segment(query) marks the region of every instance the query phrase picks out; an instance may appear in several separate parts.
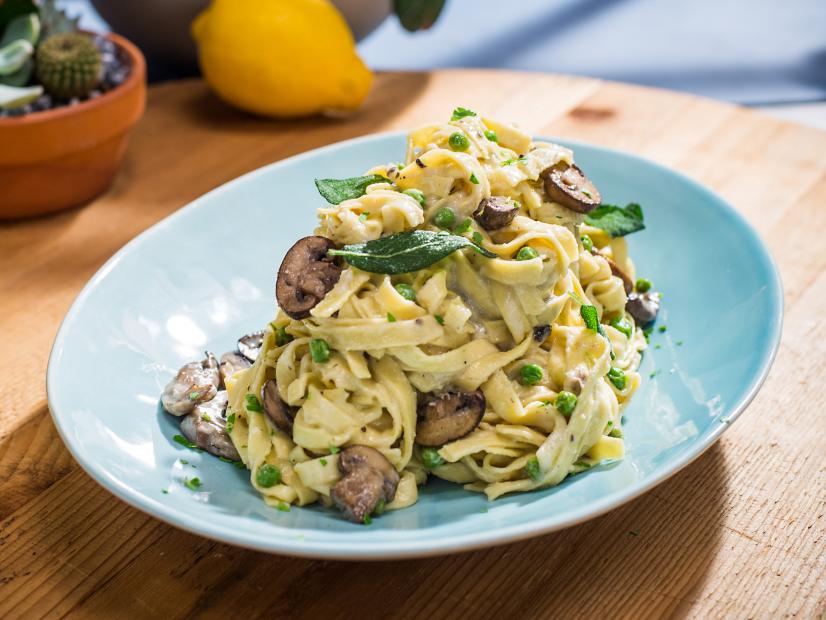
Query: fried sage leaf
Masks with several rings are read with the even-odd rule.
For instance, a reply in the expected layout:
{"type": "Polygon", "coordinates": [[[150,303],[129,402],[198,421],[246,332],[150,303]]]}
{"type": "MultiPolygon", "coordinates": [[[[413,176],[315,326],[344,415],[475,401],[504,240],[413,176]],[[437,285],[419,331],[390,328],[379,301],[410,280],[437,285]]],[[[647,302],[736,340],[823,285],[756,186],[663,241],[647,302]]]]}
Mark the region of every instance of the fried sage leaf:
{"type": "Polygon", "coordinates": [[[315,184],[320,194],[331,204],[337,205],[345,200],[358,198],[364,195],[368,186],[375,183],[388,182],[385,177],[378,175],[368,175],[364,176],[341,179],[316,179],[315,184]]]}
{"type": "Polygon", "coordinates": [[[328,254],[340,256],[350,264],[364,271],[392,275],[416,271],[427,267],[443,259],[457,250],[469,247],[489,258],[496,258],[495,254],[479,246],[466,237],[440,232],[421,230],[413,230],[361,243],[344,246],[343,248],[330,250],[328,254]]]}

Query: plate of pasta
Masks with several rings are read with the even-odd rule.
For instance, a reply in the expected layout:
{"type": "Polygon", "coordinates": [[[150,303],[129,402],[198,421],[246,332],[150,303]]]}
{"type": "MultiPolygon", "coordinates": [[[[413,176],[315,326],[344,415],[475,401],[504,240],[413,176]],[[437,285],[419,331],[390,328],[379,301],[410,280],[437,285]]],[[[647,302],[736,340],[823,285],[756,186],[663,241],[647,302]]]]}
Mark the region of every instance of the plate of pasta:
{"type": "Polygon", "coordinates": [[[406,133],[372,135],[325,147],[256,170],[205,195],[131,241],[92,278],[67,314],[55,342],[48,368],[48,400],[58,431],[76,459],[103,486],[142,511],[190,531],[241,546],[291,555],[349,559],[408,557],[459,551],[538,535],[595,517],[645,492],[698,457],[748,405],[766,376],[779,341],[783,305],[777,272],[766,249],[744,219],[718,196],[685,176],[635,156],[591,145],[535,137],[510,123],[458,106],[441,120],[406,133]]]}

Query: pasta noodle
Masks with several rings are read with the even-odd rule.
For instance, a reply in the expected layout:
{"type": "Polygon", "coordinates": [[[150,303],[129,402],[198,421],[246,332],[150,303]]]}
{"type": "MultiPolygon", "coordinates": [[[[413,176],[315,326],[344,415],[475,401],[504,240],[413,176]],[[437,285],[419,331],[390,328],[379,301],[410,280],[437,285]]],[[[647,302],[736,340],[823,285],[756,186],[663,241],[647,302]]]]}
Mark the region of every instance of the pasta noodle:
{"type": "Polygon", "coordinates": [[[403,508],[416,502],[418,489],[431,474],[494,498],[504,494],[549,487],[608,458],[622,458],[621,414],[641,382],[637,369],[646,340],[625,309],[628,298],[621,278],[613,274],[608,258],[633,278],[634,270],[624,241],[583,223],[583,215],[550,200],[543,190],[541,172],[559,163],[573,165],[573,152],[559,145],[535,141],[517,127],[471,113],[448,122],[419,128],[409,134],[404,163],[376,166],[367,172],[386,179],[367,186],[363,194],[319,209],[317,234],[339,245],[357,244],[412,230],[438,230],[435,218],[449,208],[456,229],[495,257],[468,250],[457,251],[422,269],[393,275],[367,272],[344,262],[340,277],[304,319],[293,319],[281,309],[266,329],[261,350],[254,365],[233,375],[227,385],[229,432],[255,487],[269,504],[332,503],[331,490],[343,476],[340,450],[352,445],[367,446],[380,452],[400,475],[394,498],[385,508],[403,508]],[[436,447],[418,444],[423,402],[435,394],[478,392],[484,404],[478,423],[470,432],[436,447]],[[498,196],[518,207],[518,213],[505,225],[488,231],[472,219],[482,200],[498,196]],[[293,412],[291,432],[284,431],[257,405],[266,381],[274,379],[280,399],[293,412]],[[265,463],[279,468],[280,483],[262,487],[255,474],[265,463]],[[590,325],[582,306],[594,306],[600,326],[590,325]],[[600,252],[587,252],[580,238],[586,232],[600,252]],[[320,360],[312,348],[321,340],[330,354],[320,360]],[[622,317],[629,323],[630,331],[609,325],[622,317]],[[460,133],[464,150],[451,146],[460,133]]]}

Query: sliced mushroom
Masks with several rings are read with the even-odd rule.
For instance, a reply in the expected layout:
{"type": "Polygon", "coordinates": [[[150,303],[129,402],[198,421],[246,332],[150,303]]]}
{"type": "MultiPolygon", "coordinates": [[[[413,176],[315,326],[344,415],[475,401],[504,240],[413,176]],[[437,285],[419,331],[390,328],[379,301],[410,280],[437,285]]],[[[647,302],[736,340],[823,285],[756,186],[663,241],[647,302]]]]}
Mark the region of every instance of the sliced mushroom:
{"type": "Polygon", "coordinates": [[[601,203],[601,196],[598,190],[578,166],[574,164],[568,165],[562,161],[542,171],[540,175],[543,179],[545,191],[550,200],[579,213],[588,213],[601,203]]]}
{"type": "Polygon", "coordinates": [[[486,402],[484,395],[479,389],[473,392],[449,391],[429,398],[419,406],[419,418],[416,429],[416,443],[425,446],[436,447],[460,438],[470,433],[479,425],[485,412],[486,402]]]}
{"type": "Polygon", "coordinates": [[[394,499],[399,480],[399,474],[382,453],[368,446],[357,445],[343,449],[339,456],[338,466],[343,476],[331,489],[331,497],[346,518],[353,522],[360,523],[375,510],[381,500],[388,504],[394,499]]]}
{"type": "Polygon", "coordinates": [[[335,246],[331,240],[320,236],[310,236],[301,239],[292,246],[285,256],[278,273],[276,288],[276,295],[279,306],[293,319],[302,319],[309,316],[310,310],[321,301],[337,282],[341,273],[341,268],[327,252],[335,246]]]}
{"type": "Polygon", "coordinates": [[[292,428],[293,416],[288,406],[280,397],[276,381],[271,379],[266,381],[262,387],[261,394],[261,401],[265,412],[272,420],[278,429],[286,433],[290,433],[292,428]]]}
{"type": "Polygon", "coordinates": [[[660,294],[651,290],[650,292],[641,293],[633,292],[629,294],[625,308],[633,317],[638,325],[644,325],[655,320],[660,306],[660,294]]]}
{"type": "Polygon", "coordinates": [[[551,326],[548,324],[544,324],[540,325],[533,326],[533,337],[535,341],[541,343],[545,341],[551,332],[551,326]]]}
{"type": "Polygon", "coordinates": [[[511,223],[518,211],[518,209],[513,202],[504,197],[498,196],[491,197],[482,199],[473,215],[474,219],[486,230],[494,230],[502,228],[511,223]]]}
{"type": "Polygon", "coordinates": [[[183,366],[165,388],[161,398],[164,409],[173,415],[180,416],[191,413],[198,404],[211,400],[215,395],[220,384],[220,377],[217,360],[212,353],[207,352],[205,359],[199,362],[192,362],[183,366]]]}
{"type": "Polygon", "coordinates": [[[238,350],[242,356],[243,356],[251,362],[255,362],[263,344],[264,331],[258,331],[241,337],[237,342],[238,350]]]}
{"type": "Polygon", "coordinates": [[[589,370],[586,365],[580,364],[567,371],[564,376],[563,389],[572,393],[578,396],[580,395],[587,379],[589,375],[589,370]]]}
{"type": "Polygon", "coordinates": [[[250,367],[251,363],[247,358],[235,352],[227,352],[220,357],[220,372],[222,385],[226,385],[226,380],[235,373],[250,367]]]}
{"type": "Polygon", "coordinates": [[[228,399],[227,391],[221,390],[210,400],[200,404],[188,415],[181,420],[181,432],[188,440],[194,443],[200,448],[216,456],[236,461],[240,460],[240,456],[230,438],[226,428],[226,411],[228,399]]]}

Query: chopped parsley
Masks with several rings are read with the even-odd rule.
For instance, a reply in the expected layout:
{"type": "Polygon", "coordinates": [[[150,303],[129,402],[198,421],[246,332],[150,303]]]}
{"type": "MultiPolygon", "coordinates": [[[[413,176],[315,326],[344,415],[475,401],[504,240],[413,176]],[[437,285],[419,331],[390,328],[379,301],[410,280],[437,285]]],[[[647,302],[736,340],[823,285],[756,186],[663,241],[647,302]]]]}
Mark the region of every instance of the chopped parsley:
{"type": "Polygon", "coordinates": [[[277,505],[277,509],[282,512],[289,512],[291,509],[290,504],[282,501],[277,505]]]}
{"type": "Polygon", "coordinates": [[[434,469],[442,465],[445,461],[438,452],[436,448],[428,447],[423,449],[421,454],[422,462],[426,469],[434,469]]]}
{"type": "Polygon", "coordinates": [[[276,335],[276,345],[280,347],[285,345],[294,340],[294,337],[286,332],[286,326],[282,326],[275,329],[276,335]]]}
{"type": "Polygon", "coordinates": [[[660,327],[659,325],[658,331],[661,333],[663,333],[667,331],[667,329],[666,325],[661,325],[660,327]]]}
{"type": "Polygon", "coordinates": [[[197,391],[192,391],[188,396],[191,401],[194,401],[198,399],[201,395],[201,393],[197,391]]]}
{"type": "Polygon", "coordinates": [[[329,450],[331,454],[336,454],[340,452],[340,448],[337,446],[330,446],[329,450]]]}
{"type": "Polygon", "coordinates": [[[385,512],[386,508],[386,502],[382,497],[378,502],[372,513],[376,516],[381,516],[385,512]]]}
{"type": "Polygon", "coordinates": [[[498,142],[498,137],[495,131],[491,130],[485,130],[484,133],[485,137],[490,141],[496,143],[498,142]]]}
{"type": "Polygon", "coordinates": [[[470,230],[472,225],[472,221],[470,218],[466,218],[453,230],[454,234],[458,235],[462,235],[466,233],[470,230]]]}
{"type": "Polygon", "coordinates": [[[372,523],[372,519],[370,515],[368,514],[364,516],[363,521],[364,525],[369,525],[372,523]]]}
{"type": "Polygon", "coordinates": [[[203,413],[201,416],[201,420],[206,421],[204,422],[209,422],[211,421],[211,417],[207,413],[203,413]]]}
{"type": "Polygon", "coordinates": [[[260,413],[263,412],[263,408],[257,396],[253,394],[247,394],[245,397],[246,403],[246,407],[248,411],[256,412],[260,413]]]}
{"type": "Polygon", "coordinates": [[[279,468],[269,463],[264,463],[258,467],[256,474],[256,482],[260,487],[268,488],[280,483],[281,483],[281,472],[279,468]]]}
{"type": "Polygon", "coordinates": [[[200,448],[194,443],[190,441],[181,435],[177,434],[173,436],[173,441],[174,441],[185,447],[196,451],[200,451],[200,448]]]}
{"type": "Polygon", "coordinates": [[[473,240],[477,245],[481,245],[483,241],[483,237],[481,233],[477,231],[474,231],[472,235],[473,240]]]}
{"type": "Polygon", "coordinates": [[[444,325],[444,318],[440,315],[434,315],[435,320],[441,325],[444,325]]]}
{"type": "Polygon", "coordinates": [[[226,427],[227,433],[231,433],[234,427],[235,421],[236,421],[236,417],[235,413],[231,413],[231,414],[227,416],[226,427]]]}
{"type": "Polygon", "coordinates": [[[533,457],[528,460],[525,466],[525,470],[528,475],[531,479],[535,481],[539,481],[542,477],[542,472],[537,457],[533,457]]]}
{"type": "Polygon", "coordinates": [[[391,323],[394,322],[396,322],[396,318],[392,313],[388,312],[387,315],[387,321],[391,323]]]}
{"type": "Polygon", "coordinates": [[[184,486],[194,491],[201,487],[201,480],[197,477],[192,477],[194,478],[184,480],[184,486]]]}
{"type": "Polygon", "coordinates": [[[358,216],[358,220],[361,222],[365,222],[369,217],[369,213],[365,212],[363,213],[362,213],[358,216]]]}
{"type": "Polygon", "coordinates": [[[451,118],[451,121],[455,121],[462,118],[476,116],[476,112],[464,107],[456,107],[453,111],[451,118]]]}
{"type": "Polygon", "coordinates": [[[328,461],[324,458],[319,459],[319,460],[322,466],[326,466],[328,465],[328,461]]]}
{"type": "Polygon", "coordinates": [[[476,173],[471,173],[470,177],[469,179],[472,184],[479,184],[479,181],[475,174],[476,173]]]}

